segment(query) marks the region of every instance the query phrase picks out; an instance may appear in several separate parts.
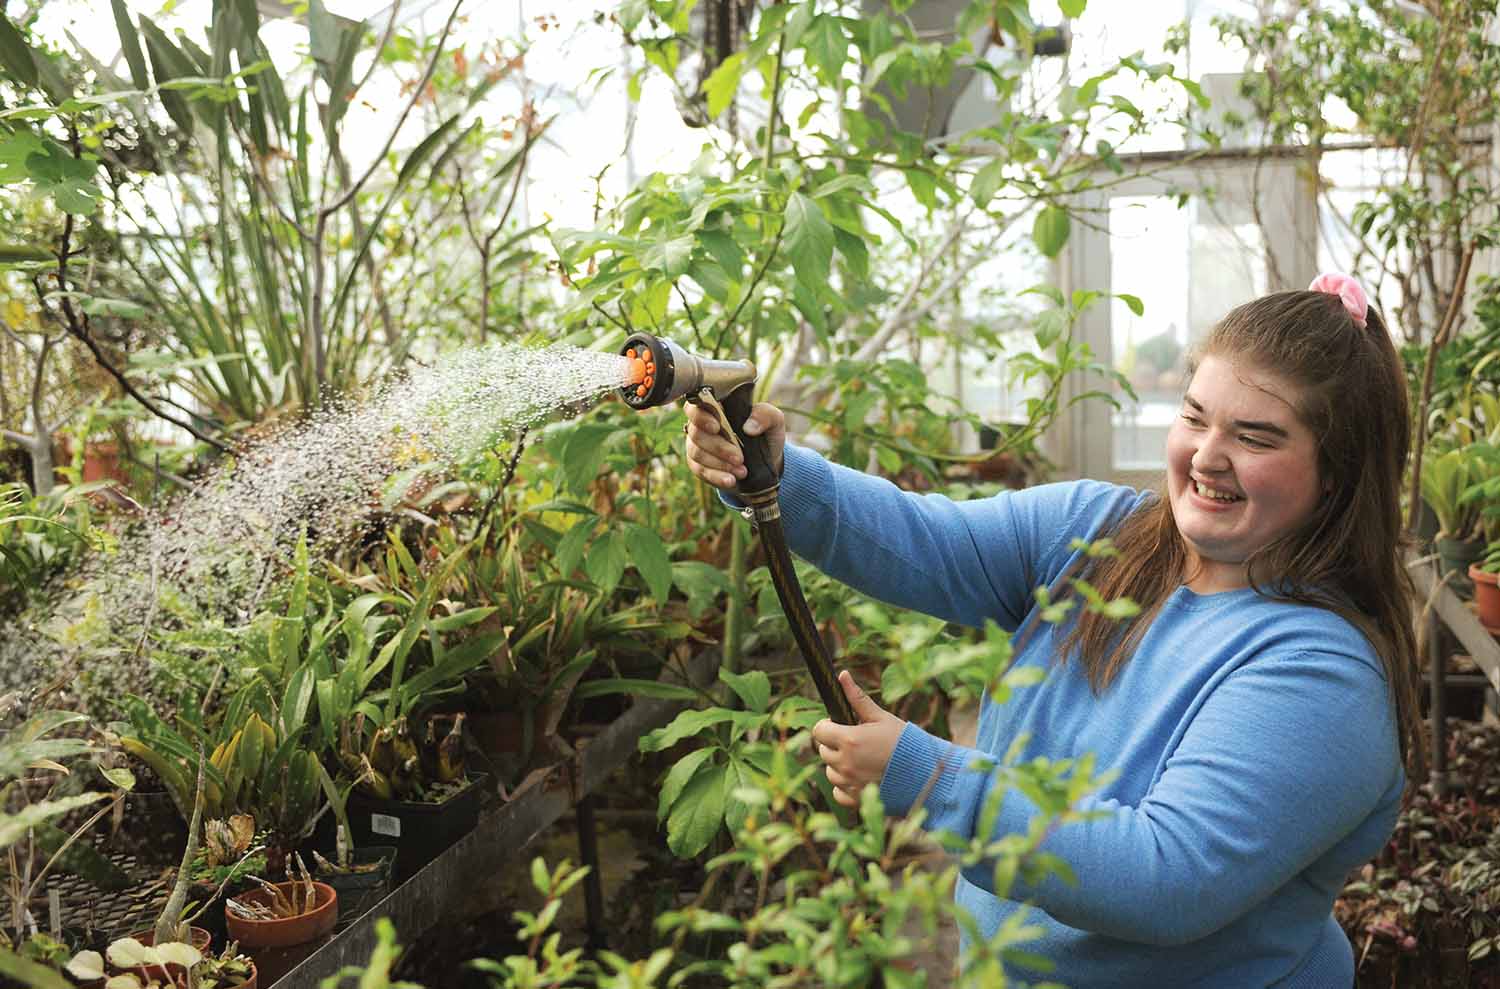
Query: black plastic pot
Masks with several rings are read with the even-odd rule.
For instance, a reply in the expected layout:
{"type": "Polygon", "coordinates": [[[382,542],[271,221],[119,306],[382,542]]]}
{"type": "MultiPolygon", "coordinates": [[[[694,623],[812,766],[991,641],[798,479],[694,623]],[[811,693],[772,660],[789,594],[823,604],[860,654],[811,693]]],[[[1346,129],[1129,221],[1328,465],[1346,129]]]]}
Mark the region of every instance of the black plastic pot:
{"type": "Polygon", "coordinates": [[[1440,574],[1444,576],[1452,575],[1449,581],[1451,586],[1467,594],[1471,587],[1468,575],[1469,566],[1483,558],[1486,544],[1480,539],[1457,540],[1448,538],[1440,538],[1435,541],[1435,548],[1439,556],[1440,574]]]}
{"type": "Polygon", "coordinates": [[[392,890],[395,864],[398,858],[398,848],[393,845],[368,845],[355,848],[350,856],[354,865],[363,865],[374,862],[379,863],[378,867],[369,871],[346,873],[319,873],[316,878],[337,890],[340,905],[339,918],[335,931],[341,931],[382,900],[392,890]]]}
{"type": "Polygon", "coordinates": [[[395,886],[403,883],[471,830],[477,822],[484,785],[489,778],[487,774],[470,774],[467,787],[439,803],[377,799],[354,790],[348,798],[347,815],[355,848],[394,843],[399,850],[394,877],[395,886]]]}

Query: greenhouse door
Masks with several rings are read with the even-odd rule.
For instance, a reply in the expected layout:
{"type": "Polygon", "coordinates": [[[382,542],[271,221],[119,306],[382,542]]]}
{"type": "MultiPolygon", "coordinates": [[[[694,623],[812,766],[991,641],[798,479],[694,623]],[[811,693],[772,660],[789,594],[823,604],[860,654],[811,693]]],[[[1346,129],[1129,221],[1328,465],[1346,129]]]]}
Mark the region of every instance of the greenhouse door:
{"type": "Polygon", "coordinates": [[[1317,218],[1314,186],[1300,178],[1303,160],[1287,156],[1176,164],[1098,191],[1083,205],[1085,222],[1078,225],[1058,268],[1063,291],[1096,291],[1105,295],[1083,314],[1077,328],[1077,338],[1089,345],[1096,360],[1119,371],[1130,383],[1137,397],[1095,375],[1070,381],[1069,394],[1106,390],[1118,403],[1117,409],[1098,397],[1079,402],[1060,420],[1049,451],[1067,476],[1091,477],[1140,486],[1155,486],[1162,472],[1165,434],[1180,408],[1186,355],[1228,308],[1271,290],[1306,286],[1315,274],[1317,218]],[[1144,310],[1138,316],[1121,294],[1138,298],[1144,310]]]}

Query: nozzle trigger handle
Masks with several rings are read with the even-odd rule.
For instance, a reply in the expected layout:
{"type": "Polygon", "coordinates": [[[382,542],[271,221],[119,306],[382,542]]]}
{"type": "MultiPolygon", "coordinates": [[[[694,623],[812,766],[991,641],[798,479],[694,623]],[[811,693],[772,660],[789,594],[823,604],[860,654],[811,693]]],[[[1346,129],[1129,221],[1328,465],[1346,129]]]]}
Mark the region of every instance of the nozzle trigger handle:
{"type": "Polygon", "coordinates": [[[735,389],[719,400],[725,416],[739,441],[745,460],[747,475],[735,485],[740,492],[755,493],[772,489],[778,485],[780,478],[771,465],[768,441],[764,435],[748,436],[743,432],[743,425],[750,415],[753,389],[748,383],[735,389]]]}

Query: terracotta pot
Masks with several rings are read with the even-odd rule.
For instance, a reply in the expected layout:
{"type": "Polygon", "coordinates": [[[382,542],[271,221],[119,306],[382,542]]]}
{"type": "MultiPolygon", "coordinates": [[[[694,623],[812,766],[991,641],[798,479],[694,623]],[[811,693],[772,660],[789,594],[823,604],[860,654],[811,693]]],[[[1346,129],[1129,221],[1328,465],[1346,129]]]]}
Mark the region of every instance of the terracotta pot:
{"type": "MultiPolygon", "coordinates": [[[[238,942],[242,948],[272,948],[293,946],[312,941],[332,931],[337,922],[338,904],[336,891],[324,883],[314,882],[315,906],[311,911],[295,917],[266,920],[256,920],[240,917],[232,911],[226,911],[226,924],[230,938],[238,942]]],[[[243,903],[269,904],[272,897],[264,890],[258,889],[239,895],[236,899],[243,903]]],[[[290,900],[292,887],[300,884],[286,882],[275,885],[290,900]]]]}
{"type": "MultiPolygon", "coordinates": [[[[129,475],[122,463],[122,452],[117,442],[106,440],[86,442],[80,480],[85,483],[104,480],[112,480],[123,485],[129,485],[129,475]]],[[[72,445],[70,441],[62,440],[54,445],[54,464],[65,466],[72,460],[72,445]]]]}
{"type": "MultiPolygon", "coordinates": [[[[178,984],[184,981],[187,970],[181,965],[169,964],[164,966],[142,966],[128,970],[137,975],[145,985],[152,981],[178,984]]],[[[211,932],[201,927],[189,926],[189,943],[202,954],[207,955],[210,949],[212,938],[211,932]]],[[[137,931],[129,936],[146,946],[155,946],[155,930],[137,931]]]]}
{"type": "Polygon", "coordinates": [[[1471,564],[1467,573],[1474,586],[1474,599],[1479,620],[1493,635],[1500,636],[1500,575],[1481,570],[1478,564],[1471,564]]]}

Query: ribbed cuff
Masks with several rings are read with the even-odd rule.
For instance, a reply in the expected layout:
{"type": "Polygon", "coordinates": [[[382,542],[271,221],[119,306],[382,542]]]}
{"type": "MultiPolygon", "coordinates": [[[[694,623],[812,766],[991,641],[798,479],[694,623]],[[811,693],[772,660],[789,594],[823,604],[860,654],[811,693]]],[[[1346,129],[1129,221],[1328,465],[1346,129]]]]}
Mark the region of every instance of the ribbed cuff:
{"type": "Polygon", "coordinates": [[[949,799],[956,772],[963,768],[955,763],[953,745],[930,734],[914,724],[907,722],[888,763],[880,785],[881,799],[888,813],[905,816],[921,799],[925,805],[940,806],[949,799]]]}
{"type": "MultiPolygon", "coordinates": [[[[828,462],[813,450],[788,442],[784,448],[784,460],[778,496],[786,523],[789,527],[799,520],[799,507],[831,489],[831,472],[828,462]]],[[[744,503],[730,492],[719,490],[719,498],[724,504],[737,510],[744,507],[744,503]]]]}

